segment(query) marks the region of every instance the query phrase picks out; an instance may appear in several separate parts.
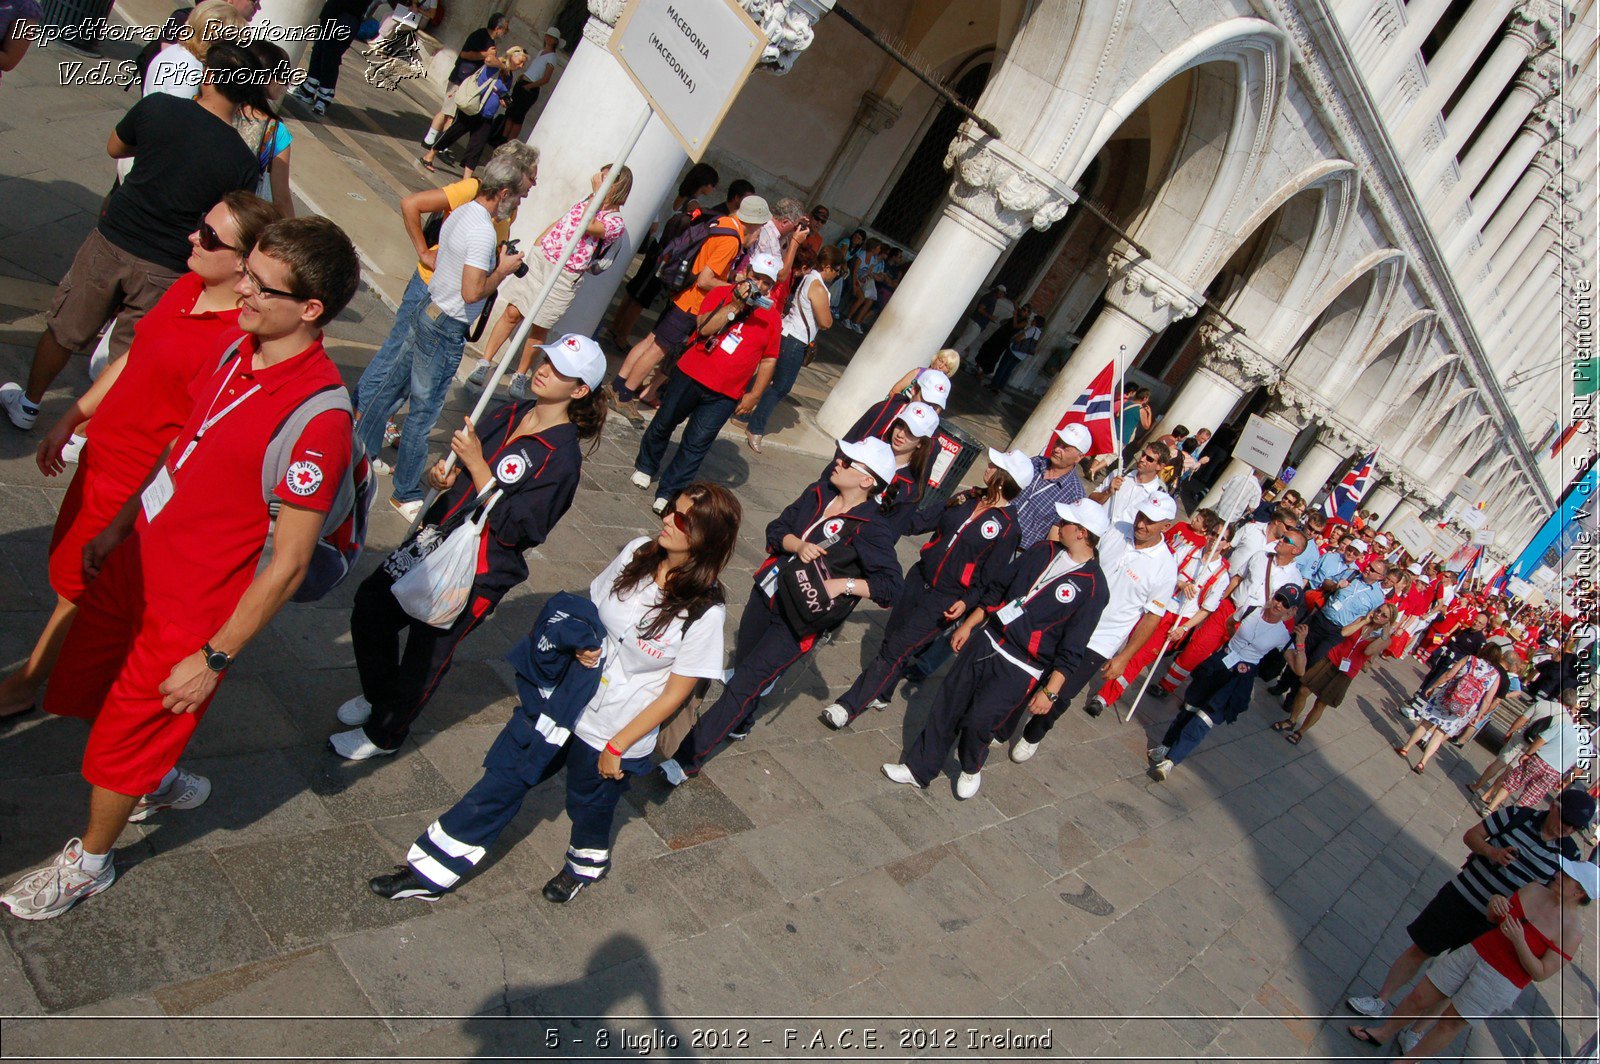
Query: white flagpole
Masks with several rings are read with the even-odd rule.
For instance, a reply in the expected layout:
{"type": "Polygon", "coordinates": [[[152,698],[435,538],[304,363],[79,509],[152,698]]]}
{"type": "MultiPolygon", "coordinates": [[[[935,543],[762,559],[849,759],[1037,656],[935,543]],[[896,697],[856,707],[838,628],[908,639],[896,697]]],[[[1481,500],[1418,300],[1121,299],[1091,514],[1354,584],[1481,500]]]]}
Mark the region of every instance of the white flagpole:
{"type": "MultiPolygon", "coordinates": [[[[1137,707],[1146,693],[1155,673],[1159,670],[1161,661],[1172,642],[1177,625],[1169,630],[1156,657],[1146,671],[1142,682],[1123,719],[1124,723],[1130,722],[1137,707]]],[[[1219,534],[1213,543],[1208,544],[1206,551],[1202,554],[1200,572],[1203,572],[1207,563],[1215,558],[1222,539],[1219,534]]],[[[1201,588],[1197,585],[1196,596],[1201,595],[1201,588]]]]}
{"type": "MultiPolygon", "coordinates": [[[[647,104],[622,144],[615,159],[609,166],[600,186],[594,193],[578,224],[564,246],[554,268],[547,270],[545,279],[536,297],[499,358],[470,416],[471,422],[476,423],[496,395],[496,389],[512,360],[518,357],[526,344],[535,320],[553,291],[563,269],[583,238],[588,227],[596,216],[616,177],[636,146],[654,110],[647,104]]],[[[407,535],[414,533],[438,492],[430,489],[407,535]]],[[[457,460],[452,450],[445,458],[446,473],[455,467],[457,460]]]]}

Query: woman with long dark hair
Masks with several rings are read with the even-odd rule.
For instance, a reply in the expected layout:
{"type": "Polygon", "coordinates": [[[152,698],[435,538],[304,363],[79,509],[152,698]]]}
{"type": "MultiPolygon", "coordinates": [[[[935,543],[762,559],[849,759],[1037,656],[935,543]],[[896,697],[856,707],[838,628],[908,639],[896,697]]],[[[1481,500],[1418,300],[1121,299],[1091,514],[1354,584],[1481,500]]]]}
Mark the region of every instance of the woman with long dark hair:
{"type": "Polygon", "coordinates": [[[859,599],[868,598],[886,607],[898,597],[901,587],[900,566],[893,547],[900,534],[888,516],[894,499],[884,497],[894,476],[893,455],[882,440],[842,443],[831,476],[809,487],[766,528],[768,558],[755,572],[755,586],[738,628],[731,674],[719,699],[702,714],[661,769],[674,787],[697,773],[725,738],[740,742],[752,728],[762,693],[813,648],[820,636],[842,624],[859,599]],[[826,617],[815,630],[798,630],[784,609],[786,595],[798,582],[803,576],[814,597],[825,598],[826,617]],[[819,568],[808,568],[826,555],[836,574],[824,576],[819,568]],[[857,576],[836,575],[843,569],[856,571],[857,576]]]}
{"type": "Polygon", "coordinates": [[[532,398],[491,407],[475,426],[467,420],[450,442],[459,464],[446,474],[443,460],[427,471],[428,486],[438,493],[410,537],[357,588],[351,619],[351,634],[362,691],[339,707],[337,720],[351,728],[332,735],[328,745],[343,758],[356,761],[395,753],[448,670],[459,642],[489,617],[502,597],[529,576],[524,552],[541,544],[571,505],[579,483],[583,457],[581,440],[597,446],[607,412],[604,356],[592,339],[572,334],[545,348],[548,357],[533,377],[532,398]],[[492,501],[481,543],[480,565],[465,607],[447,628],[435,627],[411,617],[392,593],[393,584],[456,526],[492,501]]]}
{"type": "Polygon", "coordinates": [[[843,728],[867,708],[886,709],[901,675],[915,656],[974,606],[987,586],[1004,580],[1021,539],[1010,505],[1034,477],[1031,460],[1021,452],[990,450],[983,486],[958,493],[942,508],[912,517],[908,535],[934,534],[904,578],[904,593],[895,601],[877,654],[846,693],[822,711],[821,721],[833,729],[843,728]]]}
{"type": "Polygon", "coordinates": [[[602,669],[596,691],[570,728],[557,727],[525,700],[488,753],[483,777],[461,800],[420,835],[395,873],[373,878],[370,889],[386,898],[438,898],[479,862],[517,812],[528,791],[565,769],[571,835],[564,866],[543,888],[545,898],[562,904],[611,870],[610,842],[615,809],[632,775],[649,772],[658,729],[688,700],[697,682],[721,676],[726,596],[719,577],[733,555],[741,517],[740,505],[730,490],[698,481],[680,492],[656,536],[632,539],[588,587],[603,634],[602,647],[573,653],[580,666],[602,669]]]}

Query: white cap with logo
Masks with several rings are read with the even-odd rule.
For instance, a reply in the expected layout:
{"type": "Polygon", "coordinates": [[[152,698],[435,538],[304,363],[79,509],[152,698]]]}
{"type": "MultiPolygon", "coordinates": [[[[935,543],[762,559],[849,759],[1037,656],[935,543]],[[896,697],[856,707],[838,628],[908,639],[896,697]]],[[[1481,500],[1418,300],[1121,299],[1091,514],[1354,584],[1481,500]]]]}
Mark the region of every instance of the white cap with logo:
{"type": "Polygon", "coordinates": [[[1009,475],[1021,489],[1025,489],[1034,481],[1034,471],[1032,463],[1028,456],[1017,450],[1005,452],[990,447],[988,451],[989,462],[1009,475]]]}
{"type": "Polygon", "coordinates": [[[903,407],[894,420],[904,423],[910,432],[918,438],[927,438],[932,436],[937,429],[939,422],[939,414],[935,408],[924,402],[913,402],[903,407]]]}
{"type": "Polygon", "coordinates": [[[1097,537],[1104,536],[1110,528],[1110,521],[1106,508],[1101,504],[1086,498],[1072,503],[1057,503],[1055,508],[1061,521],[1079,525],[1097,537]]]}
{"type": "Polygon", "coordinates": [[[951,392],[951,382],[948,376],[939,370],[925,369],[918,374],[915,382],[919,388],[922,401],[942,409],[946,406],[951,392]]]}
{"type": "Polygon", "coordinates": [[[1069,424],[1058,429],[1055,434],[1063,443],[1087,455],[1093,444],[1092,436],[1088,429],[1082,424],[1069,424]]]}
{"type": "Polygon", "coordinates": [[[1140,506],[1138,512],[1150,520],[1155,522],[1171,520],[1176,517],[1176,503],[1170,495],[1164,492],[1158,491],[1149,496],[1140,506]]]}
{"type": "Polygon", "coordinates": [[[858,463],[872,472],[885,487],[893,481],[897,468],[893,452],[889,444],[878,438],[869,438],[861,441],[840,441],[839,450],[853,463],[858,463]]]}
{"type": "Polygon", "coordinates": [[[782,272],[782,261],[776,256],[769,253],[758,253],[750,257],[747,268],[750,273],[764,276],[776,281],[782,272]]]}
{"type": "Polygon", "coordinates": [[[563,375],[581,380],[592,389],[598,388],[604,380],[607,368],[605,356],[598,343],[588,336],[573,333],[565,335],[554,342],[542,346],[554,368],[563,375]]]}

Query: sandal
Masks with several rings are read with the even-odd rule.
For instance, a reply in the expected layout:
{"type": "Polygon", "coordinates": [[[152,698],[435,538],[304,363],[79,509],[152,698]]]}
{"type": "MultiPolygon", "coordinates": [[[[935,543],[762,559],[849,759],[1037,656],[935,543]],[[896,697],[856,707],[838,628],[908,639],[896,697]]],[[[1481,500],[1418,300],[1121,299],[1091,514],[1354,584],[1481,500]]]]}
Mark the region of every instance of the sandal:
{"type": "Polygon", "coordinates": [[[1373,1046],[1382,1047],[1385,1043],[1372,1034],[1370,1028],[1359,1026],[1349,1026],[1346,1031],[1350,1036],[1358,1040],[1373,1046]]]}
{"type": "Polygon", "coordinates": [[[1412,767],[1412,771],[1416,774],[1420,775],[1425,774],[1426,768],[1426,762],[1421,762],[1412,767]]]}
{"type": "Polygon", "coordinates": [[[1395,747],[1393,749],[1395,753],[1403,758],[1408,759],[1409,757],[1409,751],[1401,747],[1395,747]]]}
{"type": "Polygon", "coordinates": [[[429,172],[433,173],[437,172],[434,165],[425,157],[419,157],[418,161],[421,166],[429,172]]]}
{"type": "Polygon", "coordinates": [[[1287,719],[1275,723],[1271,725],[1272,729],[1279,732],[1285,732],[1291,730],[1294,726],[1292,719],[1287,719]]]}
{"type": "Polygon", "coordinates": [[[1292,745],[1297,745],[1303,740],[1303,734],[1300,730],[1295,730],[1286,735],[1286,740],[1292,745]]]}

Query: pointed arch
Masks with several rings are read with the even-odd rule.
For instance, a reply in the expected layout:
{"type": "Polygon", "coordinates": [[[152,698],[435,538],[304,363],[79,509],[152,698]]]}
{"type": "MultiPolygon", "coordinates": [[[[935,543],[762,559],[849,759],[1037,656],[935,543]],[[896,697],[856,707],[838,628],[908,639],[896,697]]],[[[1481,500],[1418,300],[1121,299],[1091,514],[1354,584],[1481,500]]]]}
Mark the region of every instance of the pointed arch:
{"type": "Polygon", "coordinates": [[[1351,352],[1365,351],[1387,314],[1399,290],[1408,260],[1405,253],[1393,248],[1374,251],[1361,259],[1320,297],[1312,299],[1289,357],[1283,360],[1288,372],[1324,397],[1340,394],[1349,378],[1351,352]]]}

